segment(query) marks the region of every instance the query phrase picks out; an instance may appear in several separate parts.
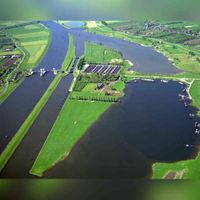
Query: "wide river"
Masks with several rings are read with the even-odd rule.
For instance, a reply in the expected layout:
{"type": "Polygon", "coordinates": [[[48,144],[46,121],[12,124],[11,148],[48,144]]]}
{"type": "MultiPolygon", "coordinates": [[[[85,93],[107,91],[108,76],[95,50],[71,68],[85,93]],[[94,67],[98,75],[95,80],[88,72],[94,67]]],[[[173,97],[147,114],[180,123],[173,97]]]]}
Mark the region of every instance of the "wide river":
{"type": "MultiPolygon", "coordinates": [[[[67,159],[45,174],[46,177],[72,177],[76,178],[105,177],[149,177],[151,173],[151,164],[156,161],[161,161],[170,162],[189,158],[196,152],[195,148],[186,148],[185,144],[195,144],[196,138],[193,133],[194,131],[194,120],[190,120],[188,117],[189,112],[195,112],[194,108],[190,107],[186,109],[183,105],[183,103],[178,101],[178,95],[181,91],[181,85],[177,83],[173,82],[166,84],[158,82],[152,83],[141,82],[128,84],[126,90],[126,94],[121,103],[113,105],[91,128],[88,132],[75,146],[67,159]]],[[[67,29],[53,22],[44,22],[52,30],[52,41],[48,51],[38,68],[43,67],[51,69],[53,67],[59,68],[65,57],[68,45],[68,32],[72,33],[75,37],[76,53],[77,58],[83,54],[85,40],[102,44],[120,51],[126,59],[128,59],[135,64],[135,70],[144,73],[154,73],[171,74],[181,72],[171,64],[166,57],[150,48],[141,46],[124,40],[88,33],[80,29],[67,29]]],[[[3,171],[0,177],[29,177],[29,171],[59,112],[68,94],[68,89],[72,80],[72,75],[67,75],[60,83],[19,147],[14,154],[3,171]]],[[[39,75],[35,75],[25,80],[21,85],[0,107],[1,116],[0,117],[1,124],[0,129],[1,144],[0,149],[2,151],[40,98],[53,79],[53,75],[49,74],[40,79],[39,75]],[[5,138],[6,134],[9,138],[5,138]]]]}

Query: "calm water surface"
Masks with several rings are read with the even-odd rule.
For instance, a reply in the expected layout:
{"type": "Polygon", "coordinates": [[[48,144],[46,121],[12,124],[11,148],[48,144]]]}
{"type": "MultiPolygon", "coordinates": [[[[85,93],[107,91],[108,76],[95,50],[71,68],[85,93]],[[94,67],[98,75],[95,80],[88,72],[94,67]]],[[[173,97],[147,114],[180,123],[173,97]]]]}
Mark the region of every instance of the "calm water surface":
{"type": "Polygon", "coordinates": [[[197,111],[194,107],[185,108],[183,102],[179,100],[178,94],[182,92],[182,86],[174,81],[167,84],[156,81],[156,83],[149,83],[140,81],[136,83],[132,82],[126,87],[126,94],[121,103],[114,104],[101,118],[98,122],[95,123],[75,146],[66,160],[60,163],[46,173],[45,177],[89,178],[142,178],[151,176],[151,164],[157,161],[162,162],[172,162],[187,159],[196,153],[196,147],[186,148],[186,144],[195,145],[197,138],[194,134],[194,124],[196,119],[189,119],[189,113],[197,111]]]}

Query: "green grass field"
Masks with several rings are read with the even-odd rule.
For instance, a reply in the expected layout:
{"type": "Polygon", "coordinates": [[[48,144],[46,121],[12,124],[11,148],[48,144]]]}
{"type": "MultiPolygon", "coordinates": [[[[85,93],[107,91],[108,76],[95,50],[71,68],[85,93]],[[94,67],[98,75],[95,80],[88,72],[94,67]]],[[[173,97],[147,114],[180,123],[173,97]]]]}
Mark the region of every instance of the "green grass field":
{"type": "Polygon", "coordinates": [[[43,173],[50,168],[60,161],[66,158],[70,152],[72,148],[86,131],[102,114],[104,112],[110,107],[111,103],[95,102],[96,103],[88,102],[84,102],[71,100],[67,100],[58,116],[56,121],[51,131],[34,164],[30,172],[30,173],[41,177],[43,173]]]}
{"type": "Polygon", "coordinates": [[[10,20],[12,21],[8,20],[0,20],[0,27],[4,27],[17,25],[18,24],[28,22],[26,21],[22,21],[16,20],[18,21],[10,20]]]}
{"type": "Polygon", "coordinates": [[[105,46],[94,44],[95,43],[86,42],[85,47],[85,59],[87,63],[96,63],[94,64],[102,63],[106,63],[104,64],[111,63],[121,64],[123,61],[123,59],[121,53],[114,50],[110,48],[105,47],[105,46]]]}
{"type": "Polygon", "coordinates": [[[169,173],[176,173],[175,178],[178,179],[199,179],[200,177],[200,155],[198,155],[196,159],[184,161],[182,161],[175,163],[157,163],[153,165],[153,179],[160,179],[165,178],[165,176],[169,173]]]}
{"type": "Polygon", "coordinates": [[[124,81],[118,80],[120,81],[115,82],[112,86],[112,88],[118,91],[123,92],[124,90],[126,85],[125,85],[124,81]]]}
{"type": "Polygon", "coordinates": [[[47,50],[50,43],[50,38],[51,36],[50,31],[39,24],[33,24],[25,26],[14,28],[6,30],[6,32],[10,37],[14,38],[21,51],[25,54],[26,59],[24,59],[24,61],[21,66],[22,67],[26,69],[32,68],[36,67],[47,50]]]}
{"type": "Polygon", "coordinates": [[[96,85],[98,84],[94,83],[89,83],[83,88],[82,92],[96,92],[96,85]]]}

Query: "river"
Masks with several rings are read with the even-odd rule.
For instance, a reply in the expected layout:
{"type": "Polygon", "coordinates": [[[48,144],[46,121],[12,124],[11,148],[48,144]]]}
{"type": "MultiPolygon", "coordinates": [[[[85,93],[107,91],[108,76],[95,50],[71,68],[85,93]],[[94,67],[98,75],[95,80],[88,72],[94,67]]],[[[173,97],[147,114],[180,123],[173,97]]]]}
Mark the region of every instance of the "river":
{"type": "MultiPolygon", "coordinates": [[[[139,82],[138,84],[130,83],[126,89],[126,94],[121,103],[113,105],[103,116],[98,122],[94,124],[85,136],[75,146],[67,159],[45,174],[46,177],[90,178],[107,177],[149,177],[151,173],[151,164],[156,161],[163,161],[168,162],[178,160],[187,159],[196,152],[194,148],[185,148],[186,143],[194,144],[196,140],[193,133],[194,126],[194,122],[188,118],[188,112],[192,112],[194,108],[190,107],[187,110],[178,100],[178,93],[180,93],[181,87],[178,83],[171,82],[167,84],[158,82],[154,83],[139,82]],[[167,146],[160,143],[170,141],[167,146]],[[161,101],[159,97],[163,97],[161,101]]],[[[83,54],[85,41],[90,41],[111,47],[122,52],[123,56],[131,61],[135,64],[135,70],[144,73],[155,73],[170,74],[181,72],[171,64],[166,57],[150,48],[141,46],[124,40],[102,36],[86,32],[81,29],[67,29],[53,22],[46,22],[46,24],[52,31],[55,35],[52,39],[52,43],[45,57],[38,67],[47,66],[59,68],[64,60],[68,44],[68,32],[75,36],[76,54],[77,58],[83,54]]],[[[63,104],[67,96],[69,86],[73,77],[68,76],[62,80],[17,150],[2,173],[0,177],[19,177],[21,178],[30,177],[29,171],[63,104]]],[[[36,75],[25,80],[22,84],[0,107],[4,124],[0,125],[1,137],[4,138],[7,134],[11,138],[44,92],[54,77],[49,74],[42,78],[36,75]],[[25,111],[19,112],[23,107],[25,111]],[[33,86],[34,90],[30,90],[33,86]],[[29,100],[29,92],[31,96],[29,100]]],[[[1,148],[4,149],[7,141],[3,138],[1,148]]]]}

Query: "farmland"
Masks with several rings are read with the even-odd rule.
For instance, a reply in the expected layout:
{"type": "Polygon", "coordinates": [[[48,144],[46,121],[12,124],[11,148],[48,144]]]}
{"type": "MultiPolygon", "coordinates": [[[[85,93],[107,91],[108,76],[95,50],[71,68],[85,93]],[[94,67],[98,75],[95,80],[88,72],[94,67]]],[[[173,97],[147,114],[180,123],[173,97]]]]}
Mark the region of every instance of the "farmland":
{"type": "Polygon", "coordinates": [[[46,51],[50,42],[50,34],[49,30],[45,29],[42,25],[38,24],[31,24],[33,25],[29,25],[6,30],[6,33],[11,37],[15,39],[17,44],[25,55],[25,58],[23,63],[22,64],[23,69],[28,69],[36,67],[39,62],[46,51]]]}
{"type": "Polygon", "coordinates": [[[2,63],[1,71],[3,75],[2,76],[0,88],[0,102],[2,103],[20,84],[24,79],[24,72],[37,66],[40,61],[47,50],[50,43],[51,36],[50,31],[46,29],[46,28],[39,24],[32,24],[30,25],[22,26],[14,28],[2,30],[2,35],[1,44],[3,45],[0,51],[1,60],[6,59],[10,59],[11,60],[13,56],[18,56],[16,61],[12,63],[8,68],[6,62],[2,63]]]}

